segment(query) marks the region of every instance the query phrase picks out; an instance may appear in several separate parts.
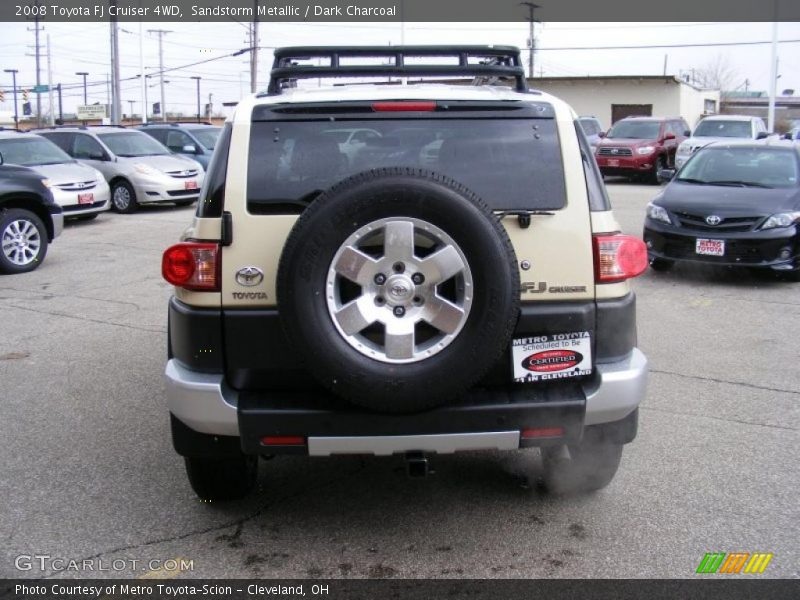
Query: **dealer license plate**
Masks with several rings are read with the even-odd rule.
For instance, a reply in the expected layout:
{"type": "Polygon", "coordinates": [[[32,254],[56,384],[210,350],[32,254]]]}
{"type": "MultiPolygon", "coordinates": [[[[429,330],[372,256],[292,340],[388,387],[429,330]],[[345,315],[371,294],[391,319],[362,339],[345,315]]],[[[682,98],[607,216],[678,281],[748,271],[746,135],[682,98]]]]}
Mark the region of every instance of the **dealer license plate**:
{"type": "Polygon", "coordinates": [[[185,184],[185,189],[188,190],[194,190],[198,189],[198,185],[196,181],[186,181],[185,184]]]}
{"type": "Polygon", "coordinates": [[[81,193],[83,194],[78,194],[78,203],[81,204],[92,204],[94,201],[93,193],[81,193]]]}
{"type": "Polygon", "coordinates": [[[620,163],[619,159],[607,159],[606,162],[608,167],[618,167],[620,163]]]}
{"type": "Polygon", "coordinates": [[[702,255],[719,256],[724,256],[725,244],[725,240],[700,239],[696,239],[696,254],[702,255]]]}
{"type": "Polygon", "coordinates": [[[583,331],[526,337],[512,340],[513,381],[523,383],[577,377],[592,374],[591,338],[588,331],[583,331]]]}

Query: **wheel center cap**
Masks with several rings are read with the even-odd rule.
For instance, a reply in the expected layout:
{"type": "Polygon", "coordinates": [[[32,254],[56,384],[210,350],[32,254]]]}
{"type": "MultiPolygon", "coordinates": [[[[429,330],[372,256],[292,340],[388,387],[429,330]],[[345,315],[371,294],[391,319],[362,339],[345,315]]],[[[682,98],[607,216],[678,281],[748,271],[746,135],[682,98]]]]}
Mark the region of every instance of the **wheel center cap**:
{"type": "Polygon", "coordinates": [[[415,295],[415,285],[409,277],[403,274],[397,274],[388,278],[385,285],[387,302],[393,306],[408,304],[415,295]]]}

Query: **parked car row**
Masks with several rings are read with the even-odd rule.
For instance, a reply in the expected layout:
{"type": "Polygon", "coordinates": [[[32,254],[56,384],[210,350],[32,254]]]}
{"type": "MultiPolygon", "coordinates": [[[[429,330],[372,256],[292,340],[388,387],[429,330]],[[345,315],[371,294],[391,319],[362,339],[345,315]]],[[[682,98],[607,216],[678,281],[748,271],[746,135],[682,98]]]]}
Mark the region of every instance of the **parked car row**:
{"type": "Polygon", "coordinates": [[[43,261],[49,243],[60,233],[65,218],[89,220],[110,209],[120,213],[132,213],[142,204],[169,202],[181,206],[195,202],[199,196],[205,174],[203,164],[207,165],[220,129],[207,124],[159,124],[133,129],[117,126],[61,126],[25,132],[0,128],[0,236],[3,242],[0,257],[0,272],[13,273],[33,270],[43,261]]]}

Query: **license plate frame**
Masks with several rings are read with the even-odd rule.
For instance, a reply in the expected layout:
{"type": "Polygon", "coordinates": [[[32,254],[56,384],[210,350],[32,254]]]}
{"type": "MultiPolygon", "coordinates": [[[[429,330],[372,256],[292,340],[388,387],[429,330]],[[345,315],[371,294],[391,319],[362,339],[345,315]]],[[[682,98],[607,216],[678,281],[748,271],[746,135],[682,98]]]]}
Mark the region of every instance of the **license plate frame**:
{"type": "Polygon", "coordinates": [[[196,181],[186,181],[185,184],[185,190],[197,190],[199,187],[196,181]]]}
{"type": "Polygon", "coordinates": [[[90,204],[94,204],[94,196],[92,192],[88,192],[84,193],[78,193],[78,204],[83,205],[90,204]]]}
{"type": "Polygon", "coordinates": [[[721,257],[725,256],[725,240],[702,238],[697,238],[695,246],[695,254],[703,256],[710,256],[721,257]]]}
{"type": "Polygon", "coordinates": [[[511,340],[512,380],[518,383],[530,383],[585,376],[592,374],[592,343],[590,331],[578,331],[544,335],[534,335],[523,338],[515,338],[511,340]]]}

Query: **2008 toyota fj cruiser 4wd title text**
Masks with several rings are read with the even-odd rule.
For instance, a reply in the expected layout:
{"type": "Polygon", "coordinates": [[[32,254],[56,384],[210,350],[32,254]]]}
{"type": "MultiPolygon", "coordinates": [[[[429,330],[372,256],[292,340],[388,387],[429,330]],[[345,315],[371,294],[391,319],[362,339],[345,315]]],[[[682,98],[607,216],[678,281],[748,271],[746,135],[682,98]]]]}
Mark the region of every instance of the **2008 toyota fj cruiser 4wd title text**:
{"type": "Polygon", "coordinates": [[[555,98],[528,89],[516,47],[420,46],[416,47],[285,48],[277,50],[268,91],[242,101],[224,127],[210,165],[195,218],[180,242],[163,253],[163,275],[176,289],[170,302],[167,395],[175,449],[185,457],[189,480],[200,498],[239,498],[254,486],[258,455],[406,454],[414,470],[425,471],[427,454],[482,449],[542,448],[545,485],[556,492],[585,491],[605,487],[617,470],[623,446],[637,435],[637,407],[645,393],[647,360],[636,347],[635,302],[627,281],[647,268],[646,250],[641,240],[620,234],[590,149],[569,106],[555,98]],[[386,85],[385,77],[513,78],[515,87],[422,83],[386,85]],[[297,79],[381,77],[381,84],[301,89],[297,79]]]}

